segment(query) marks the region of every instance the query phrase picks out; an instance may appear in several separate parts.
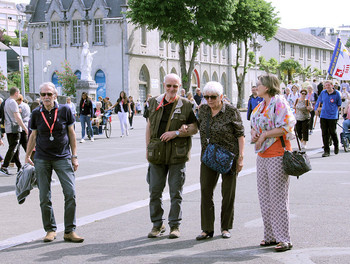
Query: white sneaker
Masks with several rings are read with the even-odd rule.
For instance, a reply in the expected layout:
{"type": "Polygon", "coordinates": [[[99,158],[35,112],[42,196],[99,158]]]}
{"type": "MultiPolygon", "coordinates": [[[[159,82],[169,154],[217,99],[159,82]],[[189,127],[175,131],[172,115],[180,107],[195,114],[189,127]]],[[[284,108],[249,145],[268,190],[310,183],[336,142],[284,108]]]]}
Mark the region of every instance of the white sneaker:
{"type": "Polygon", "coordinates": [[[91,138],[91,142],[94,142],[94,138],[91,138]]]}
{"type": "Polygon", "coordinates": [[[119,137],[123,138],[124,136],[124,134],[123,134],[119,137]]]}
{"type": "Polygon", "coordinates": [[[80,143],[84,143],[85,141],[85,139],[81,139],[80,142],[80,143]]]}

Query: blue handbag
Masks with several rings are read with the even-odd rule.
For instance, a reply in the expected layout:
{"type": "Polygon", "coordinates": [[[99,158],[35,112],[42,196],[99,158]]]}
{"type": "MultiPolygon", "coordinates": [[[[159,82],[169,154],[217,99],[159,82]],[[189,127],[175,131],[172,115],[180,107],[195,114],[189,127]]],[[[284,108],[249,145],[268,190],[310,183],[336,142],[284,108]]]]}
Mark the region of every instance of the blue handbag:
{"type": "Polygon", "coordinates": [[[213,143],[209,143],[210,140],[209,135],[209,124],[210,112],[207,121],[206,132],[206,136],[208,143],[208,145],[202,157],[202,162],[207,166],[213,170],[218,172],[222,174],[229,172],[232,167],[235,155],[231,152],[222,147],[217,144],[213,143]]]}

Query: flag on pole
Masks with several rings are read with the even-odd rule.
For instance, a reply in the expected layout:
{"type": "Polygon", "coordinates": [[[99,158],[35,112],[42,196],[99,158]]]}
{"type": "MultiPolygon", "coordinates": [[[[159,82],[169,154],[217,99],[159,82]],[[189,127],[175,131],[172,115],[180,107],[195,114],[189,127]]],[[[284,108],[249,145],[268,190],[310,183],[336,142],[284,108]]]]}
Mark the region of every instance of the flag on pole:
{"type": "Polygon", "coordinates": [[[349,52],[346,48],[342,43],[338,37],[337,41],[332,57],[328,71],[328,74],[334,78],[335,78],[339,80],[350,80],[350,56],[349,52]]]}

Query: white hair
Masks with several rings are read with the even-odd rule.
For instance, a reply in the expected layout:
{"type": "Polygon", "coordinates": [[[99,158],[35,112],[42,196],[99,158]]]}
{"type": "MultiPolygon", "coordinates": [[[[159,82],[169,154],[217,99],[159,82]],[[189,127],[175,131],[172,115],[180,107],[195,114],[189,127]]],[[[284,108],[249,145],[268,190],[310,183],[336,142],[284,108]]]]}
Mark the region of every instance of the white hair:
{"type": "Polygon", "coordinates": [[[53,92],[57,97],[58,93],[55,86],[52,82],[45,82],[41,84],[39,88],[40,92],[41,92],[44,87],[50,87],[53,91],[53,92]]]}
{"type": "Polygon", "coordinates": [[[223,88],[220,82],[212,81],[205,84],[203,91],[203,94],[206,95],[209,93],[212,94],[217,94],[219,96],[223,95],[223,88]]]}
{"type": "Polygon", "coordinates": [[[179,84],[181,85],[181,79],[178,75],[174,73],[170,73],[170,74],[165,75],[164,79],[164,83],[165,83],[167,78],[172,78],[177,79],[179,84]]]}

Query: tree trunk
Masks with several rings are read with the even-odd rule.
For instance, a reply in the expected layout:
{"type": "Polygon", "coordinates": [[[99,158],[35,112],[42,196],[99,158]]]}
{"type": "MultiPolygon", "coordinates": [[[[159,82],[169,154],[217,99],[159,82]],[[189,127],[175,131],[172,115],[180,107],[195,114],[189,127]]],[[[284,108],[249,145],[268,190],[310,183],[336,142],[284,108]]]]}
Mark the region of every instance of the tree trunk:
{"type": "Polygon", "coordinates": [[[194,61],[198,52],[199,48],[199,44],[193,43],[193,49],[191,59],[190,61],[188,70],[187,71],[186,62],[186,53],[185,51],[186,47],[182,41],[179,44],[179,48],[180,66],[181,70],[182,86],[186,91],[186,92],[190,91],[191,83],[191,79],[192,73],[194,69],[194,61]]]}
{"type": "Polygon", "coordinates": [[[240,75],[239,76],[238,70],[240,65],[239,64],[239,53],[241,49],[242,48],[238,48],[239,46],[237,42],[236,64],[234,67],[238,92],[237,104],[237,108],[241,108],[244,104],[244,98],[245,82],[245,78],[247,71],[248,50],[247,40],[244,41],[245,51],[244,58],[243,73],[240,75]]]}

